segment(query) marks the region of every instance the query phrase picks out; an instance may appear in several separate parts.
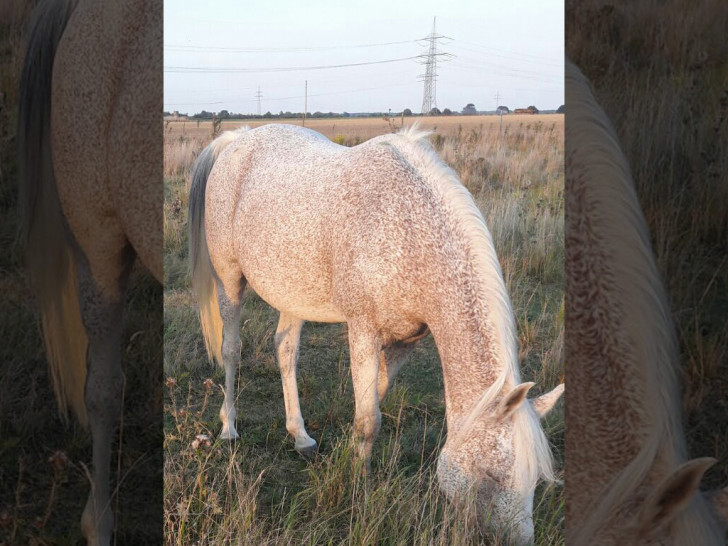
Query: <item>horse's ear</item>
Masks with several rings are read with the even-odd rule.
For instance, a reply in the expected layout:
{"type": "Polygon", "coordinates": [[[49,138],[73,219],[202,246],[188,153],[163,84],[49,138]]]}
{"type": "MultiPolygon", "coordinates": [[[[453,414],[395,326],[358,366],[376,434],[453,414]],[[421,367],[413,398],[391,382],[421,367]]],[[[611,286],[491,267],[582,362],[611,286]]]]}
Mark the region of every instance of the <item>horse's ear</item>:
{"type": "Polygon", "coordinates": [[[679,467],[670,475],[662,481],[648,497],[640,511],[639,522],[642,532],[648,534],[669,523],[691,502],[697,492],[701,479],[708,468],[715,464],[716,459],[708,457],[690,460],[679,467]]]}
{"type": "Polygon", "coordinates": [[[511,416],[523,403],[526,399],[527,394],[529,390],[535,383],[531,382],[527,382],[518,385],[504,398],[499,407],[498,413],[499,419],[505,419],[511,416]]]}
{"type": "Polygon", "coordinates": [[[551,411],[556,403],[562,395],[565,387],[564,383],[561,383],[551,391],[540,396],[532,400],[531,402],[537,414],[542,418],[551,411]]]}
{"type": "Polygon", "coordinates": [[[725,488],[710,492],[705,495],[712,506],[715,512],[724,523],[728,525],[728,486],[725,488]]]}

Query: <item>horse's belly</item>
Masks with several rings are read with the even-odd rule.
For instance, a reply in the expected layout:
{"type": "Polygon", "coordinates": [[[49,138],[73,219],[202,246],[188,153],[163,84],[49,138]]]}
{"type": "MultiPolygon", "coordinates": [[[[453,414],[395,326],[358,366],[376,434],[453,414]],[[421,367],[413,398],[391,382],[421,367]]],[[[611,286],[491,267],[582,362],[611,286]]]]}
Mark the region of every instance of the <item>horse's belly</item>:
{"type": "Polygon", "coordinates": [[[334,304],[332,290],[331,243],[326,237],[325,220],[327,216],[325,211],[314,210],[302,205],[295,206],[286,200],[280,201],[281,195],[296,196],[281,190],[275,191],[269,187],[265,192],[249,187],[236,216],[233,230],[235,242],[235,256],[248,283],[265,301],[278,310],[308,321],[323,322],[344,322],[345,318],[341,310],[334,304]]]}
{"type": "Polygon", "coordinates": [[[287,282],[267,276],[261,277],[247,273],[246,278],[248,283],[261,298],[274,308],[284,313],[289,314],[306,321],[334,323],[347,321],[341,311],[331,300],[328,294],[317,287],[308,287],[308,289],[289,287],[287,282]]]}

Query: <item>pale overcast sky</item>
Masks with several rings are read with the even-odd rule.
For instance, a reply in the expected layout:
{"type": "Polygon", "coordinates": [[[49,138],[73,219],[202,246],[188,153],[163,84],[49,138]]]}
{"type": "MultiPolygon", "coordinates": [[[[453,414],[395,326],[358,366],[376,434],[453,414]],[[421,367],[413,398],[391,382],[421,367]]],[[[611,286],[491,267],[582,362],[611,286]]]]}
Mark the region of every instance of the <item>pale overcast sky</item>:
{"type": "Polygon", "coordinates": [[[540,109],[555,109],[564,102],[564,0],[514,0],[509,2],[406,0],[333,1],[329,0],[276,0],[249,2],[238,0],[165,0],[164,27],[165,57],[165,110],[192,114],[201,110],[257,113],[256,91],[260,85],[262,112],[303,111],[304,80],[308,80],[308,112],[344,112],[422,110],[423,84],[418,77],[426,68],[410,58],[427,52],[425,42],[414,42],[428,35],[437,15],[437,32],[452,39],[438,41],[439,51],[456,55],[450,61],[438,63],[437,107],[460,111],[470,101],[480,110],[494,110],[497,92],[501,97],[498,103],[514,108],[534,105],[540,109]],[[370,65],[324,69],[314,67],[396,60],[370,65]],[[305,70],[274,70],[299,67],[310,67],[305,70]],[[222,68],[228,72],[209,71],[222,68]]]}

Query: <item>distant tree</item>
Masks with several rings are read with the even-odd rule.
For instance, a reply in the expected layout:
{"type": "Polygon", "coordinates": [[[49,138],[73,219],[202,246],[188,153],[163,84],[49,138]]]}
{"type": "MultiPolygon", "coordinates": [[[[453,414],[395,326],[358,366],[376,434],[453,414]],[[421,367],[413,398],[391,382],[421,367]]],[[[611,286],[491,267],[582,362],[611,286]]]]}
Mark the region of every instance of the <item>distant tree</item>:
{"type": "Polygon", "coordinates": [[[442,114],[440,110],[439,109],[435,107],[430,110],[429,115],[438,116],[442,114]]]}
{"type": "Polygon", "coordinates": [[[538,113],[539,111],[535,106],[531,105],[526,108],[534,113],[538,113]]]}
{"type": "Polygon", "coordinates": [[[507,106],[503,105],[497,107],[496,112],[500,114],[506,114],[510,112],[510,110],[507,106]]]}
{"type": "Polygon", "coordinates": [[[271,112],[269,111],[262,116],[262,117],[267,119],[271,119],[273,116],[271,112]]]}
{"type": "Polygon", "coordinates": [[[452,115],[452,111],[448,108],[446,108],[442,111],[442,115],[444,116],[448,116],[452,115]]]}
{"type": "Polygon", "coordinates": [[[350,117],[350,115],[347,111],[343,112],[342,117],[346,118],[350,117]]]}
{"type": "Polygon", "coordinates": [[[323,117],[323,113],[319,111],[315,111],[311,117],[315,118],[319,118],[323,117]]]}
{"type": "Polygon", "coordinates": [[[556,111],[556,113],[565,113],[565,105],[561,105],[556,111]]]}
{"type": "Polygon", "coordinates": [[[406,116],[411,116],[413,115],[411,110],[409,108],[405,108],[403,112],[403,115],[406,116]]]}
{"type": "Polygon", "coordinates": [[[476,115],[477,111],[474,104],[473,103],[469,103],[463,108],[462,113],[465,115],[476,115]]]}
{"type": "Polygon", "coordinates": [[[226,110],[221,110],[217,115],[218,118],[223,119],[228,119],[230,116],[229,112],[226,110]]]}

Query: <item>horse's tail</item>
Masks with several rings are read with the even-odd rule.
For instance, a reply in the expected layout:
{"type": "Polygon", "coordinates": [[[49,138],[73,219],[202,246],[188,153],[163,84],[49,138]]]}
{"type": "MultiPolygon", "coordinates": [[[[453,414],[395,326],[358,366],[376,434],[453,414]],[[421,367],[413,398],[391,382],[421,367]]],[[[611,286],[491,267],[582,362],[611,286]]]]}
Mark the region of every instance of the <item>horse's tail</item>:
{"type": "Polygon", "coordinates": [[[60,414],[67,421],[69,405],[84,427],[87,422],[84,394],[86,367],[87,339],[81,318],[76,283],[76,267],[54,178],[50,139],[51,81],[55,54],[62,35],[76,4],[76,0],[62,0],[57,2],[42,1],[35,10],[28,37],[28,47],[21,76],[19,94],[18,142],[20,241],[25,253],[25,263],[31,285],[39,304],[44,343],[60,414]]]}
{"type": "Polygon", "coordinates": [[[189,197],[188,231],[189,258],[192,287],[198,302],[202,330],[208,357],[222,365],[222,319],[219,311],[217,285],[207,246],[205,230],[205,197],[207,180],[218,156],[233,140],[239,136],[239,131],[222,133],[200,153],[193,167],[189,197]]]}

